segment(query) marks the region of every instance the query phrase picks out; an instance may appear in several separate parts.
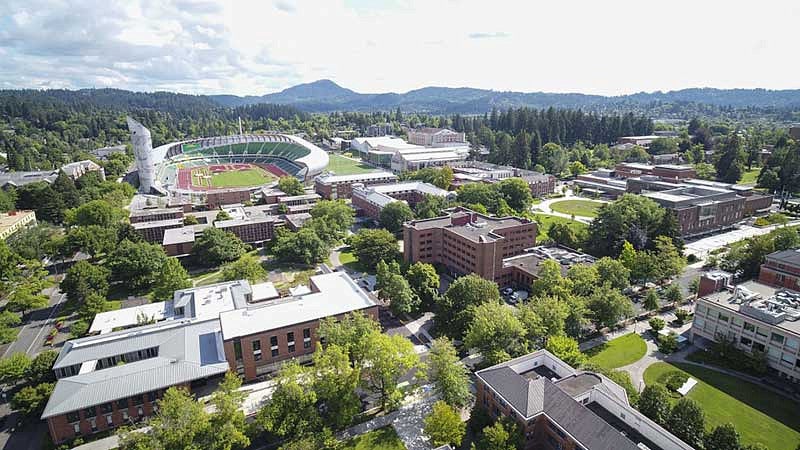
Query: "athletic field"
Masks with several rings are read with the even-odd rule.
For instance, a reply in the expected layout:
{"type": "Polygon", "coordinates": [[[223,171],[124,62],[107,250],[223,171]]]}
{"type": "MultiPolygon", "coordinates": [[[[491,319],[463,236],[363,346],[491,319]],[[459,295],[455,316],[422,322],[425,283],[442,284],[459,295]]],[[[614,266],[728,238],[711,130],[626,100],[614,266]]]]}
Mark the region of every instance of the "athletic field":
{"type": "Polygon", "coordinates": [[[191,186],[199,189],[220,188],[249,187],[267,184],[277,179],[277,177],[258,166],[251,164],[222,164],[195,168],[191,170],[191,186]]]}
{"type": "Polygon", "coordinates": [[[329,153],[329,163],[326,169],[338,175],[348,175],[368,173],[381,170],[370,165],[357,160],[353,159],[337,154],[329,153]]]}

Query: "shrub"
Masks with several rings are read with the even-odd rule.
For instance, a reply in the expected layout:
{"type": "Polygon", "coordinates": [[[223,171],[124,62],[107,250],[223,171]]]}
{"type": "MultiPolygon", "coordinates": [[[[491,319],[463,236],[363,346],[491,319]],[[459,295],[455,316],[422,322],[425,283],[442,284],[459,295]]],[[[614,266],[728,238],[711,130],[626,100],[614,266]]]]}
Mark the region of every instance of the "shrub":
{"type": "Polygon", "coordinates": [[[665,385],[669,390],[673,391],[677,391],[688,379],[688,375],[682,372],[676,371],[668,373],[665,379],[665,385]]]}

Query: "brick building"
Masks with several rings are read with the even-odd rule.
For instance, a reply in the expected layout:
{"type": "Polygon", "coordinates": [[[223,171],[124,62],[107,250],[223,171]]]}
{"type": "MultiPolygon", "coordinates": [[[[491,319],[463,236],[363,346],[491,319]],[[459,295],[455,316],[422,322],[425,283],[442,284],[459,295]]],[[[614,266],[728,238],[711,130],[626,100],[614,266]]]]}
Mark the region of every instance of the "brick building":
{"type": "Polygon", "coordinates": [[[444,265],[453,274],[465,274],[474,273],[488,280],[501,282],[503,278],[503,259],[523,253],[526,249],[534,246],[538,228],[536,222],[517,217],[496,218],[484,215],[462,208],[457,208],[447,216],[428,219],[411,221],[404,224],[403,228],[404,242],[404,259],[410,263],[420,261],[428,263],[444,265]]]}
{"type": "Polygon", "coordinates": [[[438,128],[419,128],[417,129],[408,129],[407,134],[409,143],[422,146],[429,147],[457,146],[466,144],[465,133],[461,132],[456,132],[448,129],[438,128]]]}
{"type": "Polygon", "coordinates": [[[516,177],[521,178],[528,184],[534,197],[539,197],[554,193],[557,180],[553,175],[507,166],[503,166],[484,162],[474,161],[465,161],[461,162],[455,162],[450,164],[454,173],[454,178],[453,185],[456,187],[475,182],[495,183],[504,179],[516,177]]]}
{"type": "Polygon", "coordinates": [[[517,423],[524,437],[524,450],[547,449],[576,450],[580,449],[595,450],[693,450],[691,447],[630,406],[625,389],[600,373],[576,370],[545,350],[535,352],[476,372],[476,404],[482,406],[492,418],[507,417],[517,423]]]}
{"type": "Polygon", "coordinates": [[[590,265],[595,262],[595,258],[587,254],[581,253],[564,246],[539,246],[528,249],[523,253],[503,259],[501,277],[497,284],[501,287],[509,286],[528,290],[535,279],[539,279],[542,263],[547,260],[556,261],[561,269],[562,275],[566,275],[569,268],[576,264],[585,264],[590,265]]]}
{"type": "Polygon", "coordinates": [[[159,208],[136,210],[131,211],[129,218],[130,223],[148,222],[166,220],[184,218],[184,209],[180,207],[173,207],[171,208],[159,208]]]}
{"type": "Polygon", "coordinates": [[[765,261],[761,266],[758,281],[771,286],[780,287],[796,290],[800,290],[800,285],[798,281],[800,278],[800,250],[796,249],[777,251],[766,256],[765,261]]]}
{"type": "Polygon", "coordinates": [[[315,192],[324,198],[329,200],[342,199],[349,199],[352,194],[353,185],[358,184],[369,186],[381,184],[393,183],[397,183],[397,176],[389,172],[374,172],[370,173],[349,175],[340,175],[329,174],[321,175],[315,178],[315,192]]]}
{"type": "Polygon", "coordinates": [[[224,205],[239,204],[247,202],[251,200],[251,189],[234,188],[230,189],[219,189],[210,191],[206,193],[206,206],[210,209],[216,209],[224,205]]]}
{"type": "Polygon", "coordinates": [[[30,226],[35,226],[37,222],[35,211],[20,210],[17,210],[6,213],[0,213],[0,240],[6,240],[18,232],[30,226]]]}
{"type": "Polygon", "coordinates": [[[132,223],[131,225],[134,229],[142,238],[144,240],[151,243],[162,243],[164,236],[166,230],[180,228],[184,227],[184,219],[180,218],[176,218],[174,219],[158,220],[154,221],[138,222],[132,223]]]}
{"type": "Polygon", "coordinates": [[[418,181],[411,181],[398,183],[378,185],[367,187],[359,185],[354,185],[352,195],[352,206],[356,211],[358,215],[378,219],[383,208],[392,202],[399,201],[405,202],[412,208],[424,200],[426,195],[430,195],[443,198],[456,198],[456,193],[441,189],[431,184],[418,181]]]}
{"type": "Polygon", "coordinates": [[[276,363],[294,358],[308,359],[315,349],[318,338],[316,331],[321,319],[360,311],[376,319],[378,305],[344,273],[335,272],[311,277],[308,293],[282,299],[272,283],[251,284],[242,280],[176,291],[173,300],[156,305],[149,304],[98,314],[89,329],[99,334],[69,341],[63,346],[53,367],[57,382],[41,417],[46,420],[53,442],[60,443],[138,421],[152,414],[156,402],[169,387],[178,386],[194,389],[220,377],[230,370],[235,370],[249,380],[277,368],[276,363]],[[138,325],[143,315],[155,323],[138,325]]]}

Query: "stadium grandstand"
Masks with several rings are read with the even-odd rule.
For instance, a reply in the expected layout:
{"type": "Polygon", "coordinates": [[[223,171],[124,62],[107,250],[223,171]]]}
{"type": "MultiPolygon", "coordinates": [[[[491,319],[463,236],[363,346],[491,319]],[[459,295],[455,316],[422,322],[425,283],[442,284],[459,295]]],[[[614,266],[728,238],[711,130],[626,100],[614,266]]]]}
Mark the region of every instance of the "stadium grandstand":
{"type": "Polygon", "coordinates": [[[250,190],[254,192],[277,181],[282,176],[293,176],[304,182],[309,181],[322,172],[328,164],[328,156],[325,151],[299,137],[277,133],[224,136],[193,139],[166,144],[152,149],[149,130],[133,119],[128,119],[140,182],[140,192],[167,195],[194,204],[204,204],[209,193],[236,190],[250,190]]]}

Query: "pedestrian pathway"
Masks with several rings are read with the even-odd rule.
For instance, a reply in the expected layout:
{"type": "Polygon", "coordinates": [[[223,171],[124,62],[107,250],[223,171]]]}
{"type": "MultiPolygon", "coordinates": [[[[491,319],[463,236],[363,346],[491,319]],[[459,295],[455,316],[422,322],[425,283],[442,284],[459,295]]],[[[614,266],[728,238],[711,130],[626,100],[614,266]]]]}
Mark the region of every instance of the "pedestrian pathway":
{"type": "Polygon", "coordinates": [[[398,410],[354,426],[338,434],[337,437],[342,440],[350,439],[377,429],[391,425],[395,430],[407,449],[408,450],[431,450],[432,447],[424,435],[424,418],[430,413],[433,404],[437,399],[432,390],[432,386],[426,385],[421,387],[417,393],[408,397],[398,410]]]}
{"type": "Polygon", "coordinates": [[[551,208],[551,204],[566,200],[582,200],[600,203],[604,204],[609,202],[576,196],[570,190],[566,192],[564,197],[553,198],[544,200],[540,203],[532,207],[533,212],[538,213],[575,220],[589,225],[593,219],[592,217],[576,216],[555,211],[551,208]]]}

